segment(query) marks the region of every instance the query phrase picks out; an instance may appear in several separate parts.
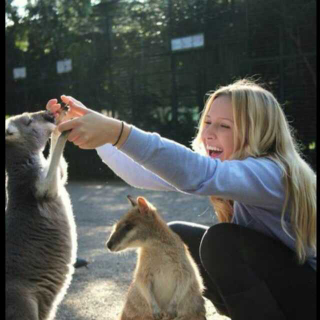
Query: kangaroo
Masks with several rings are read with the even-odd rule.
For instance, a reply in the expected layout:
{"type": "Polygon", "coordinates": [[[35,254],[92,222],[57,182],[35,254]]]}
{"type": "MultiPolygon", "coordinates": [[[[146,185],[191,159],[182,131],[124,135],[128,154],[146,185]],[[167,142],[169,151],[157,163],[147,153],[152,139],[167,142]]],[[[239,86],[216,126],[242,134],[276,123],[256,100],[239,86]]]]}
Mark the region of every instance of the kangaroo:
{"type": "Polygon", "coordinates": [[[62,119],[66,111],[61,112],[57,118],[51,113],[46,111],[31,113],[24,113],[6,120],[5,134],[6,152],[6,191],[7,195],[6,214],[6,298],[5,306],[6,312],[6,320],[49,320],[54,319],[57,307],[62,300],[69,286],[74,270],[73,264],[75,263],[77,246],[76,237],[76,229],[70,199],[65,187],[67,179],[67,165],[62,156],[68,133],[60,134],[56,128],[56,124],[62,119]],[[51,135],[51,142],[48,159],[44,157],[43,152],[51,135]]]}
{"type": "Polygon", "coordinates": [[[119,252],[127,249],[138,248],[138,258],[133,280],[129,289],[126,301],[119,320],[148,320],[161,319],[192,320],[205,320],[205,314],[204,299],[202,295],[204,288],[201,276],[195,263],[191,256],[187,247],[182,241],[179,236],[172,231],[161,217],[154,206],[141,196],[136,199],[128,196],[133,208],[115,224],[107,244],[108,249],[113,252],[119,252]]]}

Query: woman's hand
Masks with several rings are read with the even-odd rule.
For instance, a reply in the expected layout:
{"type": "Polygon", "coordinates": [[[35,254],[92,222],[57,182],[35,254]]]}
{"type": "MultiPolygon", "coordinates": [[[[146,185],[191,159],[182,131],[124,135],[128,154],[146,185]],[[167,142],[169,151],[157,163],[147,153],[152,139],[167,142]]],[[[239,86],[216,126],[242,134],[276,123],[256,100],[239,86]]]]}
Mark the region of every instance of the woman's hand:
{"type": "MultiPolygon", "coordinates": [[[[69,111],[66,119],[72,119],[61,123],[58,127],[59,131],[71,130],[68,140],[83,149],[94,149],[107,143],[111,143],[113,144],[117,141],[121,131],[121,121],[105,116],[86,107],[79,101],[69,96],[60,96],[63,102],[69,105],[70,110],[69,111]]],[[[51,99],[47,105],[47,109],[54,113],[54,114],[60,110],[61,106],[56,99],[51,99]]],[[[126,140],[130,132],[130,128],[126,123],[124,126],[120,141],[116,144],[119,148],[126,140]]]]}
{"type": "MultiPolygon", "coordinates": [[[[64,121],[67,120],[80,117],[88,113],[93,112],[93,111],[87,108],[79,101],[73,98],[73,97],[62,95],[61,98],[64,103],[70,105],[70,108],[67,114],[64,118],[64,121]]],[[[50,99],[46,105],[46,109],[53,113],[56,117],[60,114],[61,110],[61,105],[62,104],[58,103],[57,99],[50,99]]]]}

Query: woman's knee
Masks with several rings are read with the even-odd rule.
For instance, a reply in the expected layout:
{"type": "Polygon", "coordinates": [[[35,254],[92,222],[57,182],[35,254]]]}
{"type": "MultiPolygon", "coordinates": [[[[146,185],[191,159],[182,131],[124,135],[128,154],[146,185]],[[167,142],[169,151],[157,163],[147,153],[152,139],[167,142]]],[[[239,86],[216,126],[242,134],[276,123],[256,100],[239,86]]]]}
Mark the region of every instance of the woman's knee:
{"type": "Polygon", "coordinates": [[[220,223],[210,227],[206,232],[203,237],[200,246],[200,257],[203,264],[205,265],[207,261],[221,261],[223,257],[232,255],[232,251],[234,251],[237,244],[237,237],[238,233],[237,226],[233,224],[229,223],[220,223]]]}
{"type": "Polygon", "coordinates": [[[238,226],[235,225],[230,223],[219,223],[208,228],[202,240],[201,246],[205,248],[206,247],[210,247],[210,249],[224,249],[227,244],[232,242],[236,240],[237,228],[238,226]]]}
{"type": "Polygon", "coordinates": [[[202,238],[203,235],[209,227],[207,226],[202,225],[194,223],[182,221],[172,221],[167,224],[170,228],[173,231],[183,238],[188,238],[189,236],[193,237],[195,236],[199,236],[202,238]]]}
{"type": "Polygon", "coordinates": [[[201,241],[203,237],[203,236],[209,227],[207,226],[202,225],[188,222],[180,221],[169,222],[168,225],[172,231],[174,231],[188,247],[190,252],[193,257],[197,262],[198,263],[200,263],[199,250],[201,241]]]}
{"type": "Polygon", "coordinates": [[[240,267],[245,265],[256,270],[260,277],[264,278],[270,270],[279,268],[280,265],[287,268],[294,265],[294,252],[279,241],[256,231],[245,227],[230,223],[221,223],[214,226],[210,227],[204,235],[200,245],[200,256],[201,262],[206,270],[215,270],[215,272],[231,266],[236,266],[240,267]]]}

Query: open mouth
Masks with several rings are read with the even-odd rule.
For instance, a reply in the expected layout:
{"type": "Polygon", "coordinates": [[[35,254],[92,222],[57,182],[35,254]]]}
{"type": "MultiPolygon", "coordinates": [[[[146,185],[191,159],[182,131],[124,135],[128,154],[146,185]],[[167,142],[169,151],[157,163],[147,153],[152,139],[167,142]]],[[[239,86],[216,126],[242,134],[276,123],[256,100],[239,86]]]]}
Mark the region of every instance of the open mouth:
{"type": "Polygon", "coordinates": [[[220,148],[215,147],[207,146],[208,153],[211,158],[216,158],[220,157],[223,152],[224,151],[220,148]]]}

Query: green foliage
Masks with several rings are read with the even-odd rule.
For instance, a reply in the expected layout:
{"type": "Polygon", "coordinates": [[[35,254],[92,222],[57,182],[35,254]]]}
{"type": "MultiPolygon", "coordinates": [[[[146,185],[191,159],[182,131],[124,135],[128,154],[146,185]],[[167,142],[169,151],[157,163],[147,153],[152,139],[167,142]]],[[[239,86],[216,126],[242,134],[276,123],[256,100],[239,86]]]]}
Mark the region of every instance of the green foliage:
{"type": "Polygon", "coordinates": [[[315,131],[316,78],[314,72],[316,64],[315,28],[316,0],[254,0],[145,0],[103,0],[99,1],[81,0],[38,0],[28,2],[25,16],[20,16],[18,10],[6,0],[6,112],[10,114],[40,110],[50,98],[59,98],[61,94],[72,95],[90,107],[99,111],[103,110],[147,130],[156,131],[167,137],[188,145],[194,135],[199,113],[203,106],[205,93],[240,77],[258,75],[270,88],[285,107],[285,111],[293,120],[300,139],[307,145],[314,141],[315,131]],[[171,39],[202,33],[206,39],[204,48],[171,53],[171,39]],[[64,59],[72,59],[72,73],[57,74],[56,62],[64,59]],[[27,66],[27,79],[14,80],[12,74],[13,68],[27,66]],[[311,117],[307,125],[299,120],[307,114],[311,117]]]}

